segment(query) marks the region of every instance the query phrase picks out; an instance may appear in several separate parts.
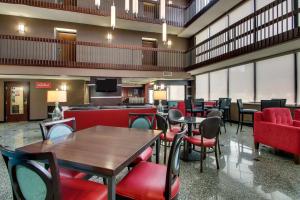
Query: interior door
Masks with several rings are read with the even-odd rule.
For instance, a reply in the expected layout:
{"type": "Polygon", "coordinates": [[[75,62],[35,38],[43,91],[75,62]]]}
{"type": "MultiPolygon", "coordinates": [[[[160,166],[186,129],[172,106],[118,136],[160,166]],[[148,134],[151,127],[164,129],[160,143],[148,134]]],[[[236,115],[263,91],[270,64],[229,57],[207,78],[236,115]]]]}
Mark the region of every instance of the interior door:
{"type": "MultiPolygon", "coordinates": [[[[142,64],[145,65],[157,65],[157,51],[149,50],[143,50],[142,54],[143,54],[142,64]]],[[[157,48],[157,42],[153,40],[154,41],[150,40],[142,40],[142,46],[146,48],[157,48]]]]}
{"type": "Polygon", "coordinates": [[[57,50],[58,55],[57,56],[58,60],[63,61],[69,61],[76,62],[76,44],[71,42],[75,42],[76,40],[76,33],[69,33],[57,31],[56,34],[56,38],[63,41],[71,41],[69,42],[62,42],[58,43],[57,50]]]}
{"type": "Polygon", "coordinates": [[[9,122],[28,121],[29,119],[29,83],[27,82],[5,82],[5,101],[6,107],[5,105],[6,121],[9,122]]]}

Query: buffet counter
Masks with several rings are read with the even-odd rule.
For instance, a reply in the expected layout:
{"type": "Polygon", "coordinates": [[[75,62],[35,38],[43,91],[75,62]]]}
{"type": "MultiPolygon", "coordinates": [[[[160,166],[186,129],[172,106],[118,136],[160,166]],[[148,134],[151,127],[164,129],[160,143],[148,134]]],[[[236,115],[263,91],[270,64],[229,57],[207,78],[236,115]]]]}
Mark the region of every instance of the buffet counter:
{"type": "Polygon", "coordinates": [[[80,130],[98,125],[110,126],[121,127],[128,127],[129,119],[129,113],[157,113],[156,108],[152,106],[130,106],[132,107],[124,106],[113,106],[111,107],[105,107],[100,108],[92,107],[88,107],[85,109],[82,107],[77,109],[73,108],[64,112],[64,117],[66,118],[75,117],[76,121],[76,126],[77,130],[80,130]]]}

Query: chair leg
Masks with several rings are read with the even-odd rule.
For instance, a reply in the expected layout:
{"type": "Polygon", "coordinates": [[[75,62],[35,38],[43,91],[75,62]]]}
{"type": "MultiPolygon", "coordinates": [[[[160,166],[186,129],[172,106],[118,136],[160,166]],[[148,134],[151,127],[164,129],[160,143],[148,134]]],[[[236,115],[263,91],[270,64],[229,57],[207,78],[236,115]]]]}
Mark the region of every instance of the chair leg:
{"type": "Polygon", "coordinates": [[[217,169],[219,169],[219,165],[218,156],[218,146],[219,145],[215,144],[215,157],[216,161],[217,169]]]}
{"type": "Polygon", "coordinates": [[[219,140],[218,141],[218,145],[219,155],[221,155],[221,150],[219,140]]]}
{"type": "Polygon", "coordinates": [[[229,114],[228,118],[230,122],[230,126],[232,126],[231,115],[231,109],[229,107],[229,114]]]}
{"type": "Polygon", "coordinates": [[[242,131],[244,120],[244,114],[242,114],[242,118],[241,127],[241,131],[242,131]]]}
{"type": "Polygon", "coordinates": [[[259,143],[257,142],[255,142],[255,150],[259,150],[259,143]]]}
{"type": "Polygon", "coordinates": [[[294,160],[295,164],[299,165],[300,163],[300,156],[298,155],[294,155],[294,160]]]}
{"type": "Polygon", "coordinates": [[[240,126],[240,116],[241,114],[239,112],[238,119],[238,125],[236,134],[238,134],[240,126]]]}
{"type": "Polygon", "coordinates": [[[204,147],[201,146],[201,150],[200,163],[200,173],[204,172],[203,171],[203,161],[204,151],[204,147]]]}
{"type": "Polygon", "coordinates": [[[224,127],[225,133],[227,132],[226,129],[226,123],[224,123],[224,127]]]}
{"type": "Polygon", "coordinates": [[[167,144],[165,140],[164,142],[164,164],[166,164],[167,150],[167,144]]]}

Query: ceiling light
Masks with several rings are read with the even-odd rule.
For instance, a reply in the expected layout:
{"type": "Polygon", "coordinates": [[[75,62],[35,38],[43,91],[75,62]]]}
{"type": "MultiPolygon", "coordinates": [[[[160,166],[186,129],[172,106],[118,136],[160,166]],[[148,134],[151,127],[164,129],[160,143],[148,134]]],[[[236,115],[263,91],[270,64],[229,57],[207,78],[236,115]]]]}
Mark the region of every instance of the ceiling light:
{"type": "Polygon", "coordinates": [[[164,43],[167,42],[167,25],[165,21],[164,21],[162,25],[162,40],[164,43]]]}
{"type": "Polygon", "coordinates": [[[112,35],[113,34],[109,33],[107,35],[107,40],[110,41],[112,40],[112,35]]]}
{"type": "Polygon", "coordinates": [[[125,11],[128,13],[130,9],[130,1],[129,0],[125,0],[125,11]]]}
{"type": "Polygon", "coordinates": [[[165,10],[166,8],[165,7],[166,3],[165,5],[165,0],[160,0],[160,19],[165,19],[165,10]]]}
{"type": "Polygon", "coordinates": [[[25,32],[25,25],[21,23],[18,25],[18,31],[20,34],[24,34],[25,32]]]}
{"type": "Polygon", "coordinates": [[[172,41],[170,40],[168,40],[167,43],[168,48],[170,48],[172,45],[172,41]]]}
{"type": "Polygon", "coordinates": [[[95,5],[97,8],[98,10],[100,8],[101,0],[95,0],[95,5]]]}
{"type": "Polygon", "coordinates": [[[116,24],[116,8],[113,2],[113,5],[111,7],[111,25],[112,29],[114,29],[116,24]]]}
{"type": "Polygon", "coordinates": [[[173,1],[169,0],[168,3],[170,5],[174,4],[173,3],[173,1]]]}

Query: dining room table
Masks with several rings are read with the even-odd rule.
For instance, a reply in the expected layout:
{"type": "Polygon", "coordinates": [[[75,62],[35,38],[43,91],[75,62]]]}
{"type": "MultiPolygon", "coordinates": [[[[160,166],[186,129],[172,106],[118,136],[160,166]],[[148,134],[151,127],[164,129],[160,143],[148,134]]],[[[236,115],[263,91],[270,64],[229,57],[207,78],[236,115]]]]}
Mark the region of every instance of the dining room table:
{"type": "MultiPolygon", "coordinates": [[[[182,124],[186,124],[188,128],[188,129],[187,133],[189,137],[193,136],[192,130],[194,125],[198,125],[202,123],[206,118],[200,117],[196,117],[185,116],[175,119],[172,120],[174,121],[182,124]]],[[[193,161],[200,160],[200,155],[196,153],[198,152],[192,151],[192,145],[186,141],[184,141],[184,147],[183,152],[181,158],[184,161],[193,161]]]]}
{"type": "Polygon", "coordinates": [[[128,166],[147,148],[154,145],[156,142],[156,163],[159,163],[160,139],[161,130],[147,130],[131,128],[125,128],[105,126],[95,126],[90,128],[84,129],[73,133],[69,136],[52,140],[47,140],[31,144],[17,149],[18,152],[32,153],[51,152],[55,154],[58,161],[59,166],[84,172],[90,175],[95,175],[101,177],[106,178],[108,191],[108,200],[116,200],[116,176],[124,169],[128,166]]]}

